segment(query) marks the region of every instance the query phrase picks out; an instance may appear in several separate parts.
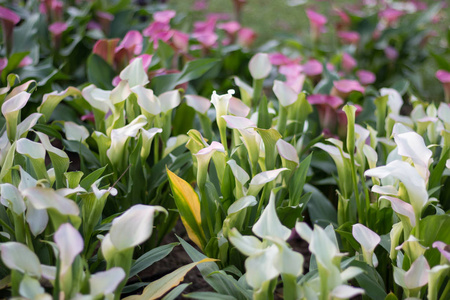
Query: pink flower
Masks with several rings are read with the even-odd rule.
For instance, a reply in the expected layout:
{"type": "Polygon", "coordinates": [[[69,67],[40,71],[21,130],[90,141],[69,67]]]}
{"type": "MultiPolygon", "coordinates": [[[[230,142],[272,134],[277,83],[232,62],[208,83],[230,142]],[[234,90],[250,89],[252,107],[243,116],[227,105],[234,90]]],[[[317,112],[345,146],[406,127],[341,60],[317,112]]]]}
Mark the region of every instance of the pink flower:
{"type": "Polygon", "coordinates": [[[436,248],[439,250],[443,257],[450,261],[450,245],[448,245],[441,241],[437,241],[432,244],[433,249],[434,248],[436,248]]]}
{"type": "Polygon", "coordinates": [[[339,31],[337,34],[343,44],[356,44],[359,42],[360,38],[360,36],[358,32],[352,31],[339,31]]]}
{"type": "Polygon", "coordinates": [[[18,67],[21,68],[32,64],[33,62],[32,58],[29,56],[25,56],[19,64],[18,67]]]}
{"type": "Polygon", "coordinates": [[[438,70],[436,73],[436,78],[443,84],[445,95],[445,99],[448,104],[450,101],[450,72],[448,72],[444,70],[438,70]]]}
{"type": "Polygon", "coordinates": [[[387,58],[391,61],[395,61],[398,57],[399,56],[398,51],[393,47],[389,46],[384,49],[384,52],[387,58]]]}
{"type": "Polygon", "coordinates": [[[140,32],[135,30],[132,30],[128,32],[127,33],[120,43],[118,47],[114,51],[117,52],[124,48],[129,54],[130,58],[134,53],[134,55],[138,55],[142,52],[143,42],[143,38],[140,32]]]}
{"type": "Polygon", "coordinates": [[[59,49],[60,48],[62,33],[67,30],[68,26],[65,22],[57,22],[52,24],[48,28],[51,33],[52,33],[52,37],[53,43],[55,49],[59,49]]]}
{"type": "Polygon", "coordinates": [[[250,48],[253,44],[257,37],[257,34],[252,29],[247,27],[243,27],[238,33],[238,43],[242,46],[248,48],[250,48]]]}
{"type": "Polygon", "coordinates": [[[286,84],[290,87],[297,93],[299,93],[302,89],[306,77],[303,73],[302,75],[303,68],[301,65],[294,63],[290,63],[292,64],[282,65],[279,68],[280,75],[281,74],[285,75],[286,79],[286,84]]]}
{"type": "Polygon", "coordinates": [[[43,0],[40,5],[39,9],[41,13],[47,15],[47,20],[50,24],[51,21],[55,22],[62,21],[63,19],[63,12],[64,4],[62,1],[56,0],[43,0]]]}
{"type": "Polygon", "coordinates": [[[6,69],[6,67],[8,63],[8,59],[6,58],[0,58],[0,73],[2,72],[5,67],[6,69]]]}
{"type": "Polygon", "coordinates": [[[225,21],[230,19],[231,17],[229,13],[210,13],[207,15],[207,19],[212,18],[216,20],[217,21],[225,21]]]}
{"type": "Polygon", "coordinates": [[[390,26],[398,21],[398,20],[404,13],[401,11],[392,8],[388,8],[384,10],[379,12],[378,17],[379,15],[379,18],[384,20],[387,22],[388,26],[390,26]]]}
{"type": "Polygon", "coordinates": [[[327,19],[325,16],[310,9],[306,9],[306,14],[310,22],[311,30],[311,32],[313,40],[317,40],[319,36],[319,34],[324,32],[325,31],[325,27],[323,26],[327,23],[327,19]]]}
{"type": "Polygon", "coordinates": [[[308,62],[303,65],[303,71],[307,76],[312,77],[320,75],[323,71],[323,65],[318,61],[314,59],[310,59],[308,62]]]}
{"type": "Polygon", "coordinates": [[[93,122],[91,123],[95,123],[95,119],[94,114],[93,112],[90,112],[86,114],[81,116],[81,121],[85,121],[87,120],[93,122]]]}
{"type": "Polygon", "coordinates": [[[278,66],[283,65],[287,65],[296,63],[300,60],[298,59],[294,60],[290,58],[279,52],[277,52],[269,54],[269,59],[272,65],[278,66]]]}
{"type": "Polygon", "coordinates": [[[143,30],[143,35],[149,37],[151,42],[152,40],[154,43],[154,48],[155,50],[158,46],[158,40],[162,40],[163,42],[167,42],[172,36],[173,33],[168,23],[158,22],[156,22],[156,21],[151,23],[148,27],[143,30]]]}
{"type": "Polygon", "coordinates": [[[110,29],[110,25],[114,18],[114,15],[111,14],[107,12],[98,11],[96,14],[97,18],[102,30],[105,34],[108,34],[110,29]]]}
{"type": "Polygon", "coordinates": [[[332,94],[335,95],[345,98],[352,92],[355,91],[363,93],[365,92],[365,89],[358,81],[354,80],[342,79],[344,80],[334,81],[333,84],[334,88],[333,89],[332,94]]]}
{"type": "Polygon", "coordinates": [[[172,41],[174,47],[180,52],[185,53],[188,51],[189,41],[189,35],[185,33],[175,30],[173,30],[172,41]]]}
{"type": "Polygon", "coordinates": [[[365,70],[360,70],[356,72],[356,74],[357,76],[362,85],[369,85],[375,82],[376,78],[375,74],[369,71],[365,70]]]}
{"type": "Polygon", "coordinates": [[[231,22],[222,23],[217,26],[220,30],[221,29],[225,31],[231,36],[235,35],[241,28],[241,26],[239,22],[233,21],[229,21],[231,22]]]}
{"type": "Polygon", "coordinates": [[[325,130],[325,129],[334,130],[336,127],[336,123],[338,115],[337,109],[344,103],[342,99],[336,96],[329,95],[323,94],[314,94],[307,97],[307,101],[312,105],[316,106],[319,116],[319,121],[322,129],[325,130]]]}
{"type": "Polygon", "coordinates": [[[193,10],[196,11],[206,10],[208,8],[208,4],[206,0],[198,0],[196,1],[195,1],[193,6],[193,10]]]}
{"type": "Polygon", "coordinates": [[[209,16],[206,21],[198,21],[194,23],[194,33],[212,32],[216,29],[215,28],[217,22],[217,18],[213,16],[209,16]]]}
{"type": "Polygon", "coordinates": [[[161,23],[168,24],[169,24],[170,20],[175,17],[176,13],[174,10],[167,10],[163,11],[155,12],[153,15],[154,21],[161,23]]]}
{"type": "Polygon", "coordinates": [[[199,33],[193,34],[194,38],[195,38],[201,43],[203,47],[208,49],[209,48],[215,47],[217,44],[218,37],[216,33],[214,32],[202,32],[204,33],[199,33]]]}
{"type": "Polygon", "coordinates": [[[342,57],[342,66],[344,70],[348,73],[350,73],[357,65],[357,63],[355,59],[347,53],[345,51],[342,57]]]}
{"type": "Polygon", "coordinates": [[[338,8],[334,8],[333,11],[338,17],[339,15],[340,20],[337,25],[337,29],[339,30],[348,27],[351,23],[350,17],[347,14],[347,13],[342,10],[338,8]]]}
{"type": "Polygon", "coordinates": [[[0,6],[0,18],[3,31],[3,37],[6,48],[6,53],[8,56],[11,52],[13,44],[13,30],[15,25],[20,22],[20,18],[17,14],[10,10],[4,7],[0,6]]]}
{"type": "Polygon", "coordinates": [[[101,39],[103,40],[98,40],[95,44],[93,48],[93,53],[101,57],[112,66],[113,66],[114,61],[115,49],[119,41],[119,39],[111,39],[109,40],[105,39],[101,39]]]}

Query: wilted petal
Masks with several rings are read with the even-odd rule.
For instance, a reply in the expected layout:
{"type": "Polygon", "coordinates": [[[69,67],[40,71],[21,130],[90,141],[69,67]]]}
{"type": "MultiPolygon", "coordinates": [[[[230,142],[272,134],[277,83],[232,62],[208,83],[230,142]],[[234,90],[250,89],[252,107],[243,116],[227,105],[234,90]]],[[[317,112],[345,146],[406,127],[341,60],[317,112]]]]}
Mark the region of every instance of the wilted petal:
{"type": "Polygon", "coordinates": [[[65,223],[60,226],[56,232],[54,236],[54,240],[58,247],[60,260],[61,274],[65,274],[72,264],[77,255],[83,251],[84,245],[83,239],[80,233],[69,223],[65,223]]]}
{"type": "Polygon", "coordinates": [[[421,287],[428,283],[428,271],[431,269],[425,257],[422,255],[415,260],[412,264],[410,268],[405,274],[404,280],[405,284],[408,289],[413,289],[421,287]]]}
{"type": "Polygon", "coordinates": [[[1,256],[3,262],[9,269],[16,270],[29,275],[39,277],[41,276],[41,266],[38,258],[36,254],[23,244],[16,242],[8,242],[0,244],[1,256]]]}
{"type": "Polygon", "coordinates": [[[119,251],[137,246],[148,239],[151,235],[153,230],[153,221],[155,212],[167,212],[164,208],[157,206],[151,206],[138,204],[132,207],[120,216],[114,219],[109,233],[111,241],[115,248],[119,251]]]}
{"type": "Polygon", "coordinates": [[[257,53],[257,54],[253,56],[249,63],[249,70],[252,77],[257,80],[258,79],[263,79],[267,77],[269,75],[272,68],[272,64],[270,62],[269,55],[265,53],[257,53]]]}
{"type": "Polygon", "coordinates": [[[267,205],[258,221],[254,225],[252,229],[253,233],[261,238],[268,237],[276,237],[286,241],[289,237],[292,231],[283,225],[282,225],[277,215],[275,205],[275,195],[272,191],[267,205]]]}
{"type": "Polygon", "coordinates": [[[117,287],[120,283],[125,277],[125,273],[123,269],[119,267],[115,267],[106,271],[98,272],[94,274],[93,273],[89,279],[90,289],[90,295],[95,297],[101,295],[106,295],[114,293],[117,287]]]}

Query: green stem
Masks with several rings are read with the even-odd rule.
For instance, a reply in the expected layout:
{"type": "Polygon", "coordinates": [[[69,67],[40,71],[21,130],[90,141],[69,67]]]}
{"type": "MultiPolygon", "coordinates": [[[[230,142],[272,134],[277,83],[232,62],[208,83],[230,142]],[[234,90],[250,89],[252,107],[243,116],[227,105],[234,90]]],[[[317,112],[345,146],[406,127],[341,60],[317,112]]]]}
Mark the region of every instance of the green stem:
{"type": "Polygon", "coordinates": [[[447,284],[445,289],[442,294],[440,298],[440,300],[443,300],[448,299],[448,296],[447,296],[450,292],[450,284],[447,284]]]}
{"type": "Polygon", "coordinates": [[[252,108],[256,109],[258,107],[260,98],[262,92],[264,79],[254,79],[253,82],[253,91],[251,107],[252,108]]]}
{"type": "Polygon", "coordinates": [[[363,208],[361,204],[357,180],[355,165],[354,153],[350,153],[351,165],[351,169],[352,179],[355,195],[355,199],[357,207],[358,215],[358,219],[359,223],[364,224],[363,211],[363,208]]]}
{"type": "Polygon", "coordinates": [[[287,108],[284,107],[280,105],[279,109],[279,113],[277,127],[278,132],[279,132],[284,138],[285,134],[287,119],[287,108]]]}

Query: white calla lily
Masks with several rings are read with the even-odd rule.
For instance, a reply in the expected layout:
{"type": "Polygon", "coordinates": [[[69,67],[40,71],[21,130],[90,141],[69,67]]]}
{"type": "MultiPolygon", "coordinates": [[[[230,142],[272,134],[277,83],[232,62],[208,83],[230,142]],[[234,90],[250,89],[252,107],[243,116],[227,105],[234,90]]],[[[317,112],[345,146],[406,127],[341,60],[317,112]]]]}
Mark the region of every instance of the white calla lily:
{"type": "Polygon", "coordinates": [[[291,161],[297,164],[298,166],[299,162],[299,158],[295,147],[290,144],[282,139],[279,139],[276,143],[277,150],[281,157],[289,161],[291,161]]]}
{"type": "Polygon", "coordinates": [[[60,212],[61,214],[66,215],[74,215],[78,216],[80,212],[78,205],[72,200],[63,197],[57,194],[55,190],[48,188],[36,187],[26,189],[22,192],[23,196],[27,198],[34,207],[37,210],[53,208],[60,212]]]}
{"type": "Polygon", "coordinates": [[[1,194],[0,203],[9,208],[17,215],[21,215],[25,212],[26,208],[26,206],[22,196],[18,189],[13,185],[8,183],[3,183],[5,184],[0,184],[0,192],[1,194]]]}
{"type": "Polygon", "coordinates": [[[38,121],[42,116],[42,114],[40,113],[33,113],[30,115],[17,125],[17,136],[18,138],[25,137],[29,130],[36,125],[38,121]]]}
{"type": "Polygon", "coordinates": [[[245,262],[245,267],[247,272],[245,276],[247,283],[256,290],[260,289],[265,282],[276,278],[279,274],[277,263],[277,259],[279,255],[279,250],[276,245],[272,245],[261,252],[253,255],[249,256],[245,262]]]}
{"type": "Polygon", "coordinates": [[[404,275],[404,280],[405,286],[409,289],[414,289],[422,287],[428,283],[428,271],[431,269],[425,257],[421,255],[413,262],[410,268],[404,275]]]}
{"type": "Polygon", "coordinates": [[[228,215],[239,212],[240,211],[248,207],[255,206],[257,203],[256,198],[253,196],[246,196],[239,199],[229,206],[227,213],[228,215]]]}
{"type": "Polygon", "coordinates": [[[398,214],[405,216],[408,218],[410,223],[412,227],[416,227],[416,223],[414,211],[413,207],[410,204],[403,201],[397,198],[388,196],[383,196],[379,198],[381,199],[385,199],[391,202],[392,209],[398,214]]]}
{"type": "Polygon", "coordinates": [[[44,146],[40,143],[34,142],[28,139],[22,138],[16,142],[16,151],[21,154],[29,157],[33,159],[40,159],[44,160],[46,152],[44,146]]]}
{"type": "Polygon", "coordinates": [[[85,100],[92,106],[92,108],[96,109],[106,114],[111,108],[112,110],[112,104],[110,99],[111,93],[111,91],[103,90],[98,88],[94,85],[93,84],[86,87],[82,90],[82,95],[85,100]]]}
{"type": "Polygon", "coordinates": [[[67,140],[71,140],[76,141],[83,142],[90,136],[89,132],[85,126],[81,126],[73,122],[72,122],[66,121],[68,122],[64,122],[64,129],[66,137],[67,140]]]}
{"type": "Polygon", "coordinates": [[[228,127],[234,129],[238,129],[255,128],[257,127],[255,123],[249,119],[242,117],[227,115],[222,116],[222,117],[226,122],[228,127]]]}
{"type": "Polygon", "coordinates": [[[154,95],[153,90],[145,88],[139,85],[132,88],[131,89],[132,92],[136,95],[137,101],[140,107],[146,112],[152,115],[159,115],[161,112],[161,106],[159,101],[157,97],[154,95]]]}
{"type": "Polygon", "coordinates": [[[381,88],[380,91],[381,96],[388,96],[388,100],[387,104],[390,109],[391,112],[396,115],[400,115],[400,110],[403,104],[403,100],[401,96],[398,91],[392,88],[381,88]]]}
{"type": "Polygon", "coordinates": [[[242,253],[247,256],[257,255],[263,252],[264,252],[264,247],[262,242],[257,238],[253,236],[242,236],[236,228],[233,228],[230,232],[229,238],[231,243],[242,253]]]}
{"type": "Polygon", "coordinates": [[[286,107],[296,102],[298,98],[298,93],[297,93],[289,86],[284,82],[277,80],[274,81],[273,91],[279,102],[281,106],[286,107]]]}
{"type": "Polygon", "coordinates": [[[251,110],[244,102],[237,98],[233,97],[231,97],[229,101],[229,113],[236,116],[241,117],[247,117],[251,110]]]}
{"type": "Polygon", "coordinates": [[[16,270],[28,275],[36,277],[40,277],[42,272],[40,263],[38,258],[36,254],[23,244],[16,242],[9,242],[0,244],[1,257],[5,265],[10,269],[16,270]]]}
{"type": "Polygon", "coordinates": [[[160,104],[162,113],[166,113],[177,107],[181,102],[181,99],[180,94],[178,90],[172,90],[174,91],[169,91],[162,94],[158,97],[160,104]]]}
{"type": "Polygon", "coordinates": [[[360,288],[358,288],[346,285],[339,285],[332,290],[330,294],[333,298],[342,299],[349,299],[354,297],[360,295],[364,294],[364,289],[360,288]]]}
{"type": "Polygon", "coordinates": [[[201,96],[195,95],[185,95],[186,100],[186,104],[191,107],[196,111],[201,114],[206,114],[211,106],[211,101],[206,98],[201,96]]]}
{"type": "Polygon", "coordinates": [[[45,289],[40,285],[39,280],[36,279],[29,276],[25,275],[23,279],[21,280],[19,288],[19,294],[27,299],[40,299],[38,300],[47,299],[53,299],[50,295],[46,295],[51,297],[49,298],[43,298],[43,296],[47,294],[45,294],[45,289]]]}
{"type": "Polygon", "coordinates": [[[94,297],[101,295],[108,295],[114,293],[114,292],[120,283],[126,276],[125,272],[122,268],[118,267],[114,267],[106,271],[98,272],[94,274],[89,278],[90,290],[90,295],[94,297]]]}
{"type": "Polygon", "coordinates": [[[249,188],[246,194],[256,196],[260,190],[264,187],[264,185],[274,180],[278,177],[281,172],[288,170],[287,168],[279,168],[279,169],[267,171],[259,173],[253,177],[249,185],[249,188]]]}
{"type": "Polygon", "coordinates": [[[375,248],[379,244],[381,240],[380,236],[370,229],[365,226],[361,224],[354,224],[352,227],[352,235],[361,246],[363,251],[363,255],[366,262],[370,265],[374,265],[373,260],[373,256],[375,248]]]}
{"type": "Polygon", "coordinates": [[[246,171],[241,167],[237,164],[235,160],[230,159],[230,160],[227,161],[227,163],[230,167],[234,177],[243,185],[250,179],[250,177],[246,171]]]}
{"type": "Polygon", "coordinates": [[[275,195],[272,191],[271,193],[268,204],[261,215],[258,221],[254,225],[252,229],[254,234],[261,238],[270,237],[276,237],[286,241],[289,237],[291,233],[291,230],[283,225],[281,223],[277,215],[275,205],[275,195]]]}
{"type": "Polygon", "coordinates": [[[60,264],[61,271],[61,275],[64,275],[70,268],[75,258],[79,254],[83,251],[84,245],[83,239],[80,233],[69,223],[65,223],[60,226],[56,232],[54,236],[54,240],[59,250],[60,264]]]}
{"type": "Polygon", "coordinates": [[[272,65],[269,58],[269,55],[265,53],[256,53],[251,59],[249,63],[249,70],[251,75],[255,80],[262,79],[266,78],[270,73],[272,68],[272,65]]]}
{"type": "Polygon", "coordinates": [[[1,109],[2,113],[6,120],[8,138],[12,141],[16,139],[16,132],[18,119],[20,111],[27,103],[29,99],[31,94],[24,91],[21,92],[6,100],[2,105],[1,109]]]}
{"type": "Polygon", "coordinates": [[[427,148],[423,139],[420,135],[414,132],[408,132],[406,133],[398,134],[393,137],[398,147],[398,153],[399,155],[411,158],[413,162],[415,167],[423,179],[427,181],[430,173],[428,169],[429,164],[431,163],[432,151],[427,148]]]}
{"type": "Polygon", "coordinates": [[[129,65],[120,72],[120,79],[125,80],[127,80],[130,88],[132,88],[139,85],[143,86],[150,82],[149,81],[148,76],[145,70],[142,62],[142,58],[137,57],[139,58],[134,59],[129,65]]]}
{"type": "Polygon", "coordinates": [[[113,220],[111,228],[109,232],[110,236],[111,242],[118,251],[120,251],[137,246],[148,239],[151,235],[153,230],[153,223],[155,212],[166,212],[166,210],[160,206],[134,205],[120,216],[113,220]]]}

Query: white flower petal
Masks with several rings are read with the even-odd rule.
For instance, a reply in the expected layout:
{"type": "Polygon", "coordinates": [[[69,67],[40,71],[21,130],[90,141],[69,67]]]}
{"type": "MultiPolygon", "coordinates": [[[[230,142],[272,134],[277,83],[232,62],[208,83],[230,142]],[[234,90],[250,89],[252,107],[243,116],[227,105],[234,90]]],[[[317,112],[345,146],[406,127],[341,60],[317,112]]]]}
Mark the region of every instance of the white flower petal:
{"type": "Polygon", "coordinates": [[[298,93],[295,91],[289,86],[284,82],[277,80],[274,81],[273,91],[279,102],[283,107],[286,107],[296,102],[298,98],[298,93]]]}
{"type": "Polygon", "coordinates": [[[77,123],[66,121],[68,122],[64,122],[64,128],[67,141],[68,140],[78,141],[82,142],[86,140],[89,136],[89,132],[86,127],[75,124],[77,123]]]}
{"type": "Polygon", "coordinates": [[[246,171],[241,167],[237,164],[235,160],[230,159],[230,160],[227,161],[227,163],[230,167],[235,178],[243,185],[250,179],[250,177],[246,171]]]}
{"type": "Polygon", "coordinates": [[[331,291],[330,296],[340,299],[349,299],[354,297],[358,295],[364,294],[364,289],[360,288],[358,288],[346,285],[340,285],[336,287],[331,291]]]}
{"type": "Polygon", "coordinates": [[[249,69],[251,76],[255,79],[263,79],[267,77],[270,73],[272,68],[272,65],[269,58],[269,55],[265,53],[258,53],[252,57],[249,63],[249,69]]]}
{"type": "Polygon", "coordinates": [[[277,237],[285,241],[288,239],[291,233],[291,230],[283,225],[281,223],[277,215],[275,205],[275,195],[272,191],[271,193],[268,204],[258,220],[254,225],[252,229],[254,234],[261,238],[268,237],[277,237]]]}
{"type": "Polygon", "coordinates": [[[233,116],[229,115],[225,115],[221,117],[226,121],[228,127],[234,129],[241,129],[252,128],[256,128],[256,124],[249,119],[242,117],[233,116]]]}
{"type": "Polygon", "coordinates": [[[129,65],[120,72],[120,79],[125,80],[127,80],[130,88],[132,88],[139,85],[143,86],[147,84],[149,82],[147,73],[146,72],[143,66],[142,59],[142,58],[137,57],[139,58],[134,59],[129,65]]]}
{"type": "Polygon", "coordinates": [[[72,264],[77,255],[83,251],[84,245],[83,239],[80,233],[69,223],[65,223],[60,226],[56,232],[54,236],[54,240],[58,247],[61,265],[61,274],[65,274],[72,264]]]}
{"type": "Polygon", "coordinates": [[[89,279],[90,287],[90,294],[93,296],[112,294],[120,283],[125,277],[125,273],[123,269],[119,267],[115,267],[106,271],[94,273],[89,279]]]}
{"type": "Polygon", "coordinates": [[[287,142],[282,139],[279,139],[276,143],[277,150],[281,157],[282,157],[287,160],[294,162],[299,165],[299,158],[296,150],[294,146],[287,142]]]}
{"type": "Polygon", "coordinates": [[[178,90],[172,90],[174,91],[169,91],[162,94],[158,96],[160,103],[162,112],[165,113],[177,107],[181,102],[181,98],[178,90]]]}
{"type": "Polygon", "coordinates": [[[401,96],[397,90],[390,88],[384,88],[380,89],[380,91],[381,96],[389,95],[388,96],[388,103],[387,101],[388,106],[393,114],[398,115],[400,114],[400,110],[403,104],[403,100],[401,96]]]}
{"type": "Polygon", "coordinates": [[[31,276],[41,277],[41,266],[37,255],[33,252],[25,245],[17,242],[8,242],[0,244],[1,257],[5,265],[10,269],[17,270],[23,273],[29,274],[31,276]]]}
{"type": "Polygon", "coordinates": [[[201,96],[195,95],[185,95],[186,100],[186,104],[191,107],[196,111],[201,114],[206,114],[211,106],[211,101],[206,98],[201,96]]]}
{"type": "Polygon", "coordinates": [[[421,255],[413,262],[409,270],[405,273],[404,278],[404,283],[408,289],[413,289],[421,287],[428,283],[428,271],[431,269],[425,257],[421,255]]]}
{"type": "Polygon", "coordinates": [[[161,106],[159,101],[155,95],[154,96],[153,90],[145,88],[141,86],[136,86],[130,89],[136,95],[139,106],[147,112],[152,115],[159,115],[161,112],[161,106]]]}
{"type": "Polygon", "coordinates": [[[235,213],[243,209],[251,206],[255,206],[257,203],[256,198],[253,196],[246,196],[241,198],[236,201],[231,205],[230,206],[227,211],[228,215],[235,213]]]}

